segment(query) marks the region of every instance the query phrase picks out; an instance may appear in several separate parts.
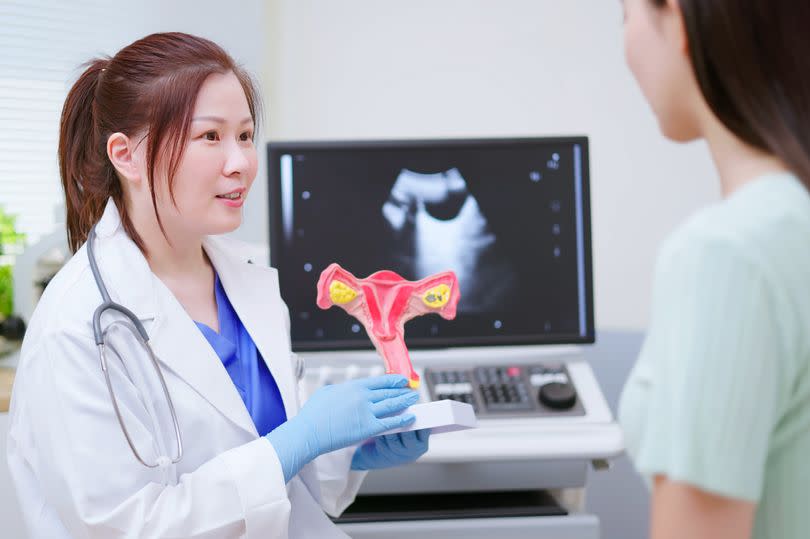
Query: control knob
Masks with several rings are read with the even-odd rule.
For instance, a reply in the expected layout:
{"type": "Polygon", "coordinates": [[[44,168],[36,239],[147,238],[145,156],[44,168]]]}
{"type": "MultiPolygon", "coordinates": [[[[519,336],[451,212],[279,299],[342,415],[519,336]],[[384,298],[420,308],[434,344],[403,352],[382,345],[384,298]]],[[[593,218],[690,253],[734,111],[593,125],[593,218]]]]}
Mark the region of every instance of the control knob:
{"type": "Polygon", "coordinates": [[[573,384],[556,382],[549,382],[540,387],[538,399],[542,405],[555,410],[567,410],[573,407],[576,403],[577,395],[573,384]]]}

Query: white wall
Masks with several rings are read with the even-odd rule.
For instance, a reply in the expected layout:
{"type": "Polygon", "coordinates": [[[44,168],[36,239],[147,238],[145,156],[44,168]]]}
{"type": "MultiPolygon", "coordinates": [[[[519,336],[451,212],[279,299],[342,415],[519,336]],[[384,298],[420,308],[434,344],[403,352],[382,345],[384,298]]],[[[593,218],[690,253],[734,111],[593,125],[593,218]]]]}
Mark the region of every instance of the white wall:
{"type": "Polygon", "coordinates": [[[652,116],[623,61],[621,2],[605,0],[415,0],[400,2],[372,0],[269,0],[267,6],[265,93],[269,111],[269,135],[274,139],[295,139],[526,136],[585,134],[590,137],[596,318],[598,328],[641,329],[647,324],[651,279],[657,244],[686,215],[720,195],[705,145],[677,146],[662,139],[652,116]]]}

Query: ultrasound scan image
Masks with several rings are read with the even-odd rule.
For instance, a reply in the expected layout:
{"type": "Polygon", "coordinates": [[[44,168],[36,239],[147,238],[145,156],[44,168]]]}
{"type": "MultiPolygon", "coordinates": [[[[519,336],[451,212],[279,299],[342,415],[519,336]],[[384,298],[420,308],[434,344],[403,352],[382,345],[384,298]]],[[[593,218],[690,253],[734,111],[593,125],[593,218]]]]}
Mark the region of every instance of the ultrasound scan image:
{"type": "Polygon", "coordinates": [[[382,205],[382,213],[392,235],[391,254],[400,268],[417,279],[450,269],[456,272],[461,288],[460,312],[475,313],[491,311],[502,305],[515,290],[515,273],[510,263],[499,252],[499,242],[481,211],[477,200],[469,191],[467,183],[456,167],[437,173],[425,173],[402,169],[394,181],[388,200],[382,205]]]}
{"type": "Polygon", "coordinates": [[[488,143],[418,143],[290,145],[276,149],[271,156],[273,216],[271,257],[279,273],[281,292],[291,314],[293,343],[305,350],[367,344],[362,327],[344,313],[313,308],[319,273],[335,262],[361,278],[383,269],[395,272],[413,282],[444,271],[455,271],[461,295],[453,321],[430,315],[409,321],[405,329],[409,344],[421,346],[491,343],[551,342],[589,339],[589,248],[585,183],[578,172],[585,164],[579,156],[579,141],[551,142],[531,140],[506,144],[488,143]]]}

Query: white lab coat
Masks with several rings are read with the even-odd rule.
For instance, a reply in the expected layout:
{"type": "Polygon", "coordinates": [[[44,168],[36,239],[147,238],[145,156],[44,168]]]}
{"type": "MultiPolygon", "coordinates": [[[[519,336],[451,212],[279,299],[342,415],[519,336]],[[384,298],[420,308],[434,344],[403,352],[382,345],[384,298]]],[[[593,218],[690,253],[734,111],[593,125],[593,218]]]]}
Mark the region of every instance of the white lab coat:
{"type": "MultiPolygon", "coordinates": [[[[250,416],[221,361],[187,313],[161,281],[153,275],[144,257],[124,231],[115,205],[110,201],[97,227],[96,253],[101,273],[113,299],[133,311],[145,325],[177,411],[185,452],[182,461],[166,470],[150,469],[137,462],[126,442],[113,409],[98,358],[91,325],[92,314],[101,300],[89,267],[85,244],[49,284],[34,313],[24,342],[12,396],[8,445],[8,462],[31,538],[138,538],[346,538],[325,514],[338,515],[353,501],[365,473],[350,471],[352,447],[325,455],[308,464],[286,485],[274,447],[257,433],[250,416]]],[[[279,387],[288,418],[295,416],[301,405],[290,346],[288,312],[280,297],[276,270],[258,263],[249,263],[244,246],[226,238],[207,238],[203,245],[220,278],[231,303],[259,349],[279,387]]],[[[166,439],[157,441],[144,410],[162,399],[162,395],[141,395],[132,384],[117,383],[116,395],[138,448],[164,447],[165,454],[175,454],[170,419],[163,425],[166,439]]]]}

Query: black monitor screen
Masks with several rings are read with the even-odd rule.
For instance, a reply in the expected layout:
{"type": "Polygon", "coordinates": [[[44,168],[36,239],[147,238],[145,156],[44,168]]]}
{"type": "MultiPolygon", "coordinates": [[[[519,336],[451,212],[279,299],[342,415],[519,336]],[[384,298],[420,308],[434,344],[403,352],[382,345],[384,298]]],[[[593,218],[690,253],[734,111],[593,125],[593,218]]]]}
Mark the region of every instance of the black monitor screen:
{"type": "Polygon", "coordinates": [[[455,319],[447,321],[434,314],[416,318],[405,325],[406,342],[413,347],[563,343],[585,343],[594,341],[588,176],[588,145],[586,137],[521,139],[278,143],[269,143],[271,263],[279,270],[281,293],[290,310],[292,343],[295,350],[320,350],[370,347],[370,342],[360,323],[337,307],[324,311],[316,307],[316,287],[321,271],[334,261],[361,279],[379,270],[392,270],[408,280],[418,280],[449,269],[457,274],[461,295],[455,319]]]}

